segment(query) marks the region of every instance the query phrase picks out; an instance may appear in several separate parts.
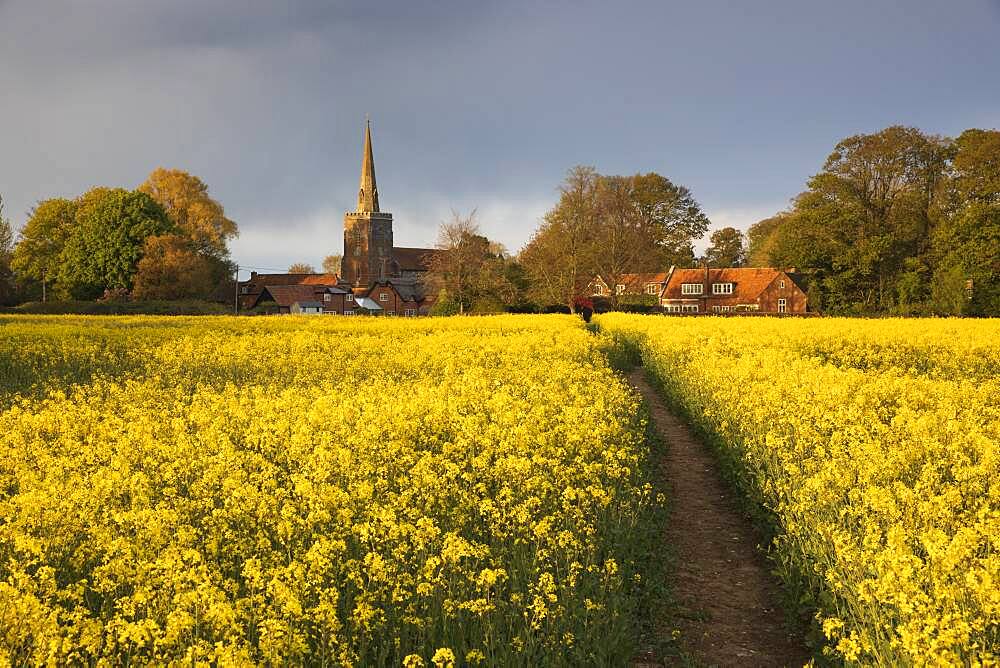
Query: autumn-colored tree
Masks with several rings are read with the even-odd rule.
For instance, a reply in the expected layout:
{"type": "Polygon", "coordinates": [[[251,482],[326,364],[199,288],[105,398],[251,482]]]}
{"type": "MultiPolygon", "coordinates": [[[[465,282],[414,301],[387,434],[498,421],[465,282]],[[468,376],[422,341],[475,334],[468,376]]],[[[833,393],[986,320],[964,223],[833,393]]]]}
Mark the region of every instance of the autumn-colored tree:
{"type": "Polygon", "coordinates": [[[298,262],[300,263],[294,263],[288,267],[288,274],[313,274],[317,273],[315,269],[311,264],[298,262]]]}
{"type": "Polygon", "coordinates": [[[530,278],[530,296],[541,305],[564,305],[572,310],[577,296],[583,293],[595,274],[598,184],[600,177],[593,168],[581,166],[571,169],[560,189],[560,199],[554,208],[547,213],[543,222],[517,257],[530,278]]]}
{"type": "Polygon", "coordinates": [[[59,273],[62,253],[67,239],[74,229],[77,203],[67,199],[57,198],[40,201],[33,209],[26,224],[22,229],[12,257],[12,266],[19,276],[39,281],[42,285],[43,302],[47,297],[48,285],[53,282],[59,273]]]}
{"type": "Polygon", "coordinates": [[[705,253],[703,260],[707,265],[716,268],[726,268],[743,266],[745,257],[744,235],[734,227],[726,227],[715,231],[710,237],[710,244],[705,253]]]}
{"type": "Polygon", "coordinates": [[[143,257],[138,263],[131,297],[140,300],[172,300],[204,297],[212,287],[213,268],[211,259],[194,249],[189,239],[176,234],[150,236],[145,240],[143,257]]]}
{"type": "Polygon", "coordinates": [[[342,255],[334,254],[325,257],[322,264],[324,273],[339,275],[341,271],[342,255]]]}
{"type": "Polygon", "coordinates": [[[238,235],[238,228],[235,222],[226,217],[223,206],[209,196],[207,185],[199,178],[181,170],[160,168],[154,170],[139,188],[141,192],[147,193],[162,206],[180,234],[188,238],[197,252],[223,259],[228,256],[227,241],[238,235]]]}

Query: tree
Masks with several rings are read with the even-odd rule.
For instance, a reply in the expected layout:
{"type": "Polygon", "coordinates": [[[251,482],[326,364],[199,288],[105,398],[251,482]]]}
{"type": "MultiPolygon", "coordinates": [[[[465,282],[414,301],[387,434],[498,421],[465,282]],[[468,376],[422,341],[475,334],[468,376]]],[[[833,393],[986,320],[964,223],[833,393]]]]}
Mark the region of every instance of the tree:
{"type": "Polygon", "coordinates": [[[782,232],[782,228],[793,215],[789,212],[781,212],[769,218],[757,222],[748,229],[746,236],[747,240],[745,265],[752,267],[769,267],[775,264],[772,258],[773,249],[782,232]]]}
{"type": "Polygon", "coordinates": [[[154,170],[143,184],[139,186],[139,191],[149,195],[162,206],[180,234],[188,238],[197,252],[218,258],[228,258],[227,240],[238,235],[238,228],[235,222],[227,218],[221,204],[209,196],[207,185],[200,179],[181,170],[161,168],[154,170]]]}
{"type": "Polygon", "coordinates": [[[953,177],[949,185],[947,210],[949,214],[945,222],[936,229],[933,243],[940,265],[960,265],[972,283],[972,295],[968,310],[975,315],[1000,315],[1000,131],[966,130],[956,141],[956,152],[953,164],[953,177]]]}
{"type": "Polygon", "coordinates": [[[2,196],[0,196],[0,304],[6,305],[13,303],[15,295],[14,275],[12,269],[12,263],[14,244],[14,235],[9,219],[5,218],[3,210],[4,206],[2,196]]]}
{"type": "Polygon", "coordinates": [[[966,308],[967,298],[966,277],[959,263],[941,265],[934,275],[931,291],[932,310],[941,315],[956,316],[962,315],[966,308]]]}
{"type": "Polygon", "coordinates": [[[476,219],[477,212],[473,210],[467,217],[453,211],[451,220],[440,225],[437,246],[440,251],[432,256],[426,283],[433,288],[443,289],[458,306],[459,313],[463,313],[479,302],[482,308],[491,308],[486,302],[504,301],[516,292],[508,282],[506,273],[507,255],[502,245],[492,242],[481,234],[476,219]]]}
{"type": "Polygon", "coordinates": [[[196,250],[188,238],[175,234],[148,237],[145,242],[143,256],[138,263],[132,291],[133,298],[140,300],[168,300],[198,298],[204,297],[212,288],[213,267],[210,259],[196,250]]]}
{"type": "MultiPolygon", "coordinates": [[[[617,285],[624,274],[648,271],[659,271],[670,265],[691,265],[694,258],[692,241],[703,234],[710,223],[688,190],[655,173],[620,176],[599,175],[593,168],[580,166],[571,170],[560,190],[560,200],[546,216],[542,226],[521,253],[520,260],[530,278],[534,299],[549,305],[564,304],[572,310],[576,297],[583,293],[596,275],[608,285],[617,285]]],[[[612,292],[611,301],[617,304],[618,296],[612,292]]]]}
{"type": "Polygon", "coordinates": [[[341,271],[342,255],[334,254],[325,257],[323,261],[322,266],[324,273],[339,275],[341,271]]]}
{"type": "Polygon", "coordinates": [[[674,184],[667,178],[656,173],[635,174],[631,179],[632,197],[643,219],[656,230],[656,243],[659,253],[655,267],[678,266],[691,266],[694,261],[693,241],[703,236],[711,223],[688,188],[674,184]]]}
{"type": "Polygon", "coordinates": [[[314,267],[307,263],[300,263],[293,263],[288,269],[288,274],[315,274],[317,273],[314,267]]]}
{"type": "Polygon", "coordinates": [[[95,298],[107,290],[131,290],[133,277],[147,238],[171,232],[174,228],[162,207],[148,195],[142,192],[119,189],[96,188],[80,197],[76,204],[74,223],[61,253],[56,287],[62,296],[84,299],[95,298]]]}
{"type": "Polygon", "coordinates": [[[705,253],[704,260],[709,266],[717,268],[727,268],[743,266],[746,254],[743,233],[732,227],[727,227],[714,231],[710,237],[710,244],[705,253]]]}
{"type": "Polygon", "coordinates": [[[20,238],[13,253],[12,267],[20,276],[41,282],[43,301],[47,298],[47,285],[56,279],[60,269],[62,253],[67,239],[74,229],[77,203],[67,199],[58,198],[40,201],[34,208],[20,234],[20,238]]]}
{"type": "Polygon", "coordinates": [[[583,293],[596,274],[595,261],[596,202],[599,176],[594,168],[579,166],[570,170],[564,183],[560,187],[560,198],[555,207],[547,213],[542,224],[519,254],[519,262],[525,268],[531,283],[531,293],[535,301],[542,305],[564,305],[572,310],[576,297],[583,293]]]}
{"type": "Polygon", "coordinates": [[[433,316],[449,316],[459,314],[461,305],[450,296],[446,288],[441,288],[436,299],[430,309],[429,314],[433,316]]]}
{"type": "Polygon", "coordinates": [[[932,242],[952,214],[948,199],[950,166],[956,152],[952,140],[895,125],[873,134],[851,136],[837,143],[820,172],[807,181],[807,190],[796,198],[791,209],[758,223],[749,230],[748,259],[753,265],[794,266],[810,274],[810,284],[823,295],[824,305],[829,312],[873,313],[892,310],[919,311],[924,307],[912,301],[927,297],[926,279],[946,254],[932,242]]]}

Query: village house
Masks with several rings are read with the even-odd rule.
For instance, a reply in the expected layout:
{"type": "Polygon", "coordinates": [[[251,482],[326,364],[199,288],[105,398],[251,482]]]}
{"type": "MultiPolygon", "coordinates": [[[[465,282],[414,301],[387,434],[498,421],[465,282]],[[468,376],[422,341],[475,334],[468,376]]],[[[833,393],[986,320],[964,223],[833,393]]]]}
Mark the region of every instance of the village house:
{"type": "MultiPolygon", "coordinates": [[[[803,276],[793,269],[785,270],[774,268],[670,268],[669,272],[624,274],[614,287],[614,295],[655,295],[658,304],[666,314],[801,314],[808,312],[808,300],[803,276]]],[[[599,276],[590,284],[593,296],[611,296],[611,288],[599,276]]]]}
{"type": "Polygon", "coordinates": [[[613,290],[600,276],[595,277],[590,286],[593,296],[602,297],[609,297],[613,294],[617,296],[628,295],[649,295],[658,298],[668,277],[668,271],[658,273],[631,273],[622,275],[613,290]]]}
{"type": "Polygon", "coordinates": [[[342,265],[341,274],[259,274],[253,271],[249,279],[237,284],[237,302],[239,310],[270,314],[297,313],[316,313],[330,315],[355,315],[359,313],[393,316],[414,316],[427,314],[435,299],[426,293],[426,278],[438,249],[399,247],[393,245],[392,213],[380,211],[369,125],[366,124],[359,193],[356,210],[345,214],[342,265]]]}

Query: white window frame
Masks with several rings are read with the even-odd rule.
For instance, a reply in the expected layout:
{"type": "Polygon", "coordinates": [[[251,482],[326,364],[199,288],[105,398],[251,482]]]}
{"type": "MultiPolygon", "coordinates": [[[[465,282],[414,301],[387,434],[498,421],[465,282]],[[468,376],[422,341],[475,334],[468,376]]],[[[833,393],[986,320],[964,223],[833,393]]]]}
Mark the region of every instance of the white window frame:
{"type": "Polygon", "coordinates": [[[250,290],[250,286],[246,285],[245,285],[241,287],[241,294],[249,294],[250,290]]]}
{"type": "Polygon", "coordinates": [[[355,314],[356,313],[352,310],[351,310],[347,309],[349,310],[344,310],[344,311],[343,315],[348,316],[354,316],[355,314]]]}
{"type": "Polygon", "coordinates": [[[655,283],[648,283],[646,286],[646,294],[651,295],[657,295],[659,292],[659,284],[655,283]]]}
{"type": "Polygon", "coordinates": [[[696,304],[685,304],[681,306],[682,312],[689,313],[699,313],[699,306],[696,304]]]}
{"type": "Polygon", "coordinates": [[[712,311],[716,313],[722,312],[721,311],[722,307],[718,305],[713,305],[712,307],[712,311]]]}
{"type": "Polygon", "coordinates": [[[626,286],[623,284],[616,284],[615,289],[616,295],[623,295],[625,292],[626,286]]]}
{"type": "Polygon", "coordinates": [[[779,281],[779,289],[785,289],[785,282],[783,279],[779,281]]]}
{"type": "Polygon", "coordinates": [[[594,294],[597,296],[603,296],[603,289],[602,284],[598,283],[594,285],[594,294]]]}
{"type": "Polygon", "coordinates": [[[724,283],[712,283],[712,295],[729,295],[733,293],[734,288],[734,284],[731,282],[724,283]]]}
{"type": "Polygon", "coordinates": [[[348,302],[353,302],[355,301],[353,293],[349,293],[345,295],[345,301],[348,302]]]}
{"type": "Polygon", "coordinates": [[[779,298],[777,306],[778,310],[778,313],[783,313],[787,312],[787,300],[784,298],[779,298]]]}
{"type": "Polygon", "coordinates": [[[323,301],[326,302],[330,302],[333,296],[329,293],[324,293],[323,297],[323,301]]]}
{"type": "Polygon", "coordinates": [[[702,283],[681,283],[681,295],[699,295],[703,294],[703,287],[704,287],[702,283]]]}
{"type": "Polygon", "coordinates": [[[416,309],[408,308],[404,310],[404,316],[407,317],[411,317],[416,315],[416,309]]]}
{"type": "Polygon", "coordinates": [[[383,303],[385,303],[389,302],[390,298],[390,296],[388,292],[380,292],[379,295],[379,301],[383,303]]]}

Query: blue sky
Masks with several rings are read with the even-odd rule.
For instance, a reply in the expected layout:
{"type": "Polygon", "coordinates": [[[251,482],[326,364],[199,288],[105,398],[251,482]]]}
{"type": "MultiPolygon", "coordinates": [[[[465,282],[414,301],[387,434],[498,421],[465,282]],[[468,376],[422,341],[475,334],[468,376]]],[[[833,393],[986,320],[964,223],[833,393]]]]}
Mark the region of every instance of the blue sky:
{"type": "Polygon", "coordinates": [[[293,260],[318,264],[324,255],[341,250],[342,214],[355,204],[364,118],[370,114],[382,208],[394,212],[397,245],[431,245],[448,211],[478,208],[483,231],[517,252],[556,199],[556,189],[570,166],[589,163],[605,174],[656,171],[691,189],[715,225],[745,227],[786,206],[841,138],[899,123],[950,136],[968,127],[1000,128],[1000,0],[825,2],[341,2],[203,0],[0,0],[0,187],[9,217],[19,226],[37,199],[76,195],[94,185],[136,186],[157,166],[182,168],[202,177],[242,229],[232,253],[240,264],[283,269],[293,260]]]}

